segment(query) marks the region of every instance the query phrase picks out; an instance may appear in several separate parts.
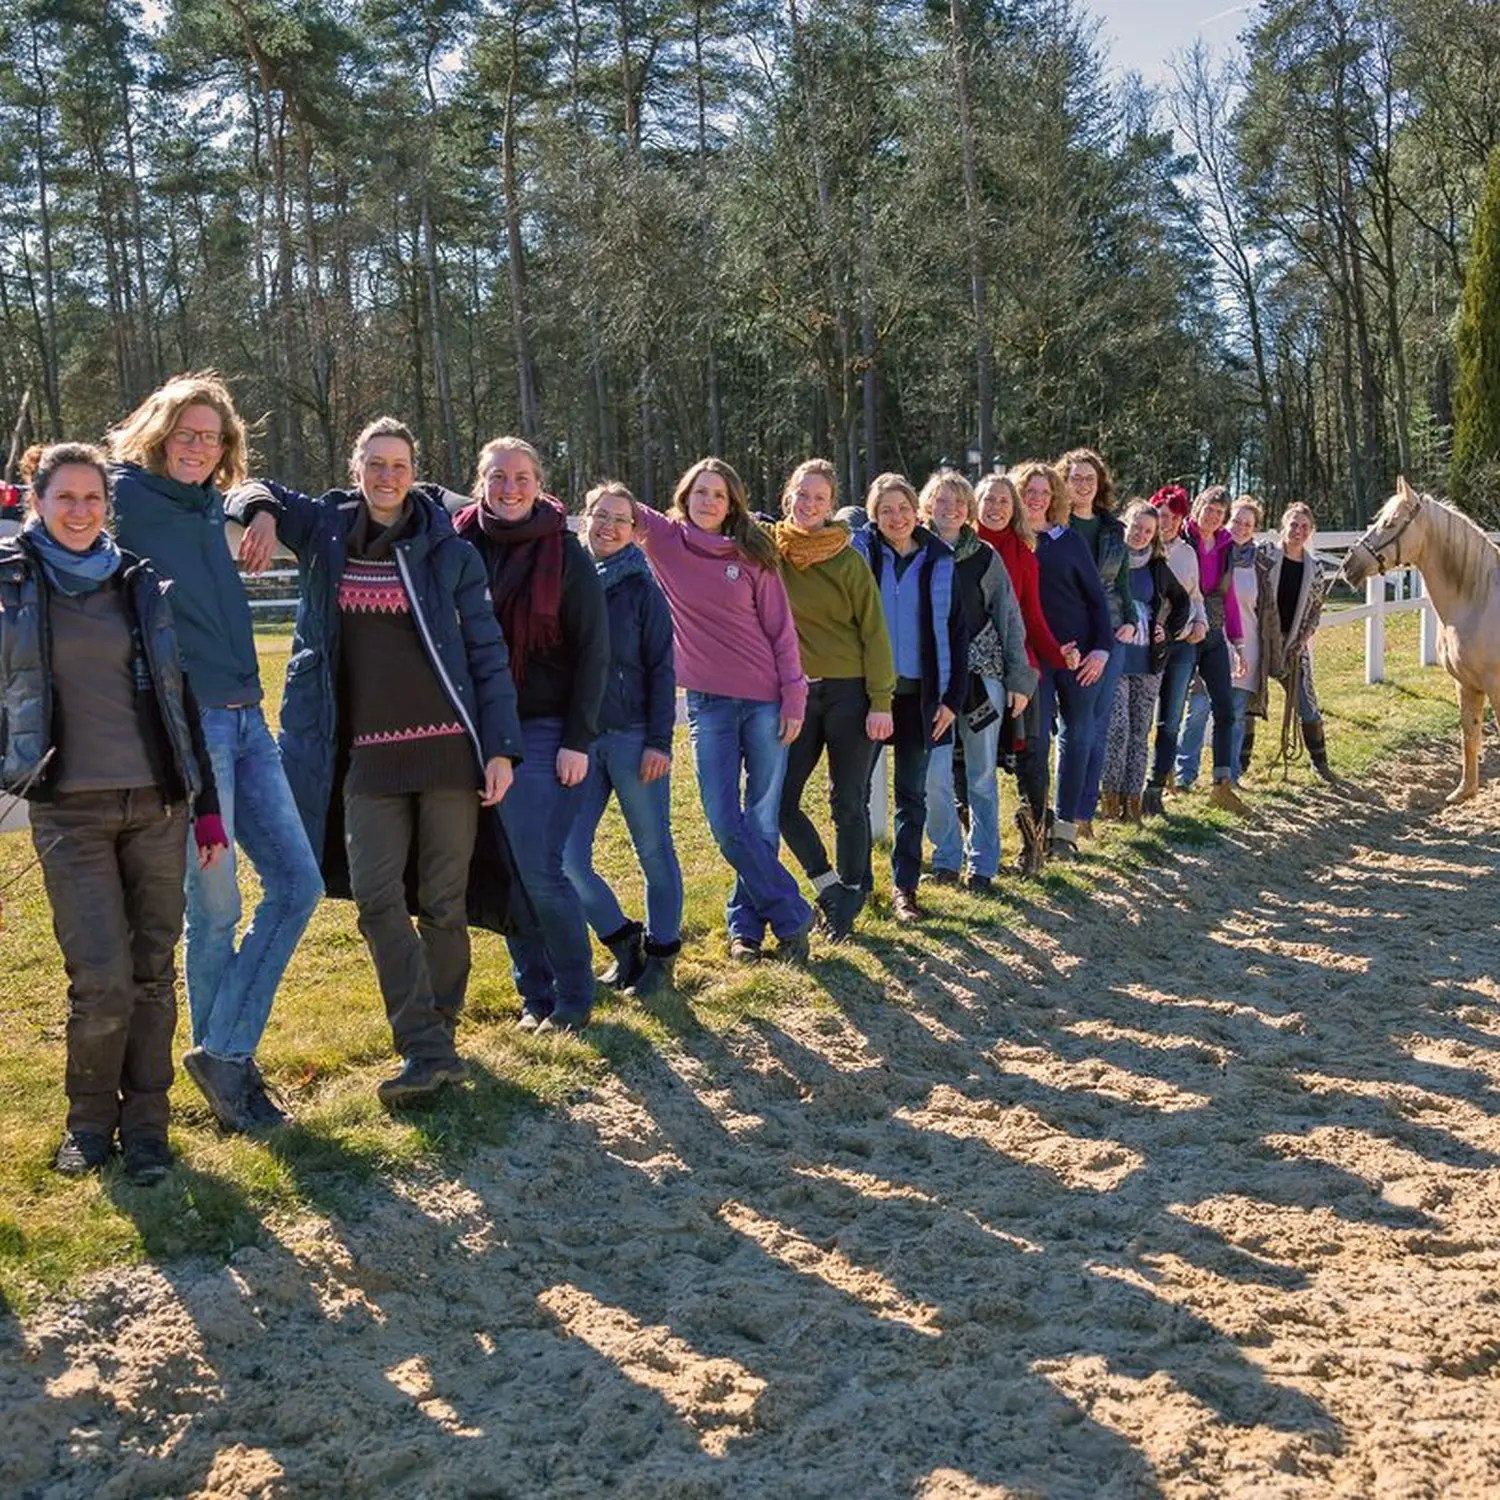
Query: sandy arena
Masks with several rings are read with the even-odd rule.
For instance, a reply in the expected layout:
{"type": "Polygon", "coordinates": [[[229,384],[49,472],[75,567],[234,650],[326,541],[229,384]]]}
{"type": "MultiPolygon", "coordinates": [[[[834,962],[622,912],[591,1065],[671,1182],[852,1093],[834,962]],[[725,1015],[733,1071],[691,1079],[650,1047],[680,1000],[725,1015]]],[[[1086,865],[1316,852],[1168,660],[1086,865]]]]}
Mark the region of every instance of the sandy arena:
{"type": "Polygon", "coordinates": [[[1123,1500],[1127,1497],[1495,1497],[1500,1486],[1500,789],[1461,809],[1431,812],[1456,774],[1447,744],[1408,763],[1386,800],[1317,792],[1297,811],[1129,879],[1104,874],[1095,900],[1047,895],[1017,933],[948,926],[946,962],[891,951],[885,993],[836,958],[819,967],[856,996],[835,1006],[810,982],[809,1002],[723,1039],[702,1030],[469,1160],[461,1173],[388,1184],[361,1215],[284,1224],[223,1268],[178,1264],[101,1275],[23,1325],[0,1326],[0,1494],[15,1500],[241,1497],[733,1497],[1123,1500]]]}

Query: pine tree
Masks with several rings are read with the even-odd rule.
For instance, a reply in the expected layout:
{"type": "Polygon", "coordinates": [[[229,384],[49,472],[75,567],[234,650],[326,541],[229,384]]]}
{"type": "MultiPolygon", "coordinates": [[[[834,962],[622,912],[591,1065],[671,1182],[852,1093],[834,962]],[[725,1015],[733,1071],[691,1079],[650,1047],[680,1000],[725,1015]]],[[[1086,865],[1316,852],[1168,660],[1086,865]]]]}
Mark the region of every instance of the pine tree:
{"type": "Polygon", "coordinates": [[[1500,510],[1500,146],[1491,151],[1485,193],[1476,217],[1456,339],[1458,368],[1450,481],[1451,496],[1472,513],[1492,521],[1500,510]]]}

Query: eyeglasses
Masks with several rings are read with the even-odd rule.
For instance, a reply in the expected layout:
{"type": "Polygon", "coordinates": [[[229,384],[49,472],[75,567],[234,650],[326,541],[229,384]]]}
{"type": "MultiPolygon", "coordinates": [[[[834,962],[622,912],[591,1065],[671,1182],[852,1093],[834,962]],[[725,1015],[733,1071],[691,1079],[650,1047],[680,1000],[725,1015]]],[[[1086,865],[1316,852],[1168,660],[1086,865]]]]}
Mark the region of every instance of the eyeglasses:
{"type": "Polygon", "coordinates": [[[170,435],[170,440],[178,446],[188,448],[194,447],[215,448],[222,446],[223,438],[221,431],[180,427],[173,430],[170,435]]]}
{"type": "Polygon", "coordinates": [[[613,530],[620,529],[633,529],[635,524],[632,517],[617,516],[600,512],[595,512],[589,517],[591,527],[605,528],[613,530]]]}

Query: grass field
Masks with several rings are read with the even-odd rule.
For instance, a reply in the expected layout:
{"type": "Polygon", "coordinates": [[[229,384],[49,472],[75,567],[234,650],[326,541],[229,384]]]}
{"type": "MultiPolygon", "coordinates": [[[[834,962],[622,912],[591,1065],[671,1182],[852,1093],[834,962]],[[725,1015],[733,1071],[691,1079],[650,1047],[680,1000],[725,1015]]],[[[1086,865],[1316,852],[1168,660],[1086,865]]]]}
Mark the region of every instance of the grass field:
{"type": "MultiPolygon", "coordinates": [[[[686,945],[678,970],[679,995],[645,1007],[601,996],[595,1023],[582,1038],[527,1038],[513,1024],[516,1002],[502,942],[476,933],[474,975],[460,1045],[474,1065],[474,1084],[449,1091],[433,1109],[392,1117],[375,1104],[374,1084],[392,1065],[388,1030],[350,904],[324,902],[288,971],[260,1056],[298,1121],[297,1126],[266,1142],[221,1137],[199,1095],[184,1079],[173,1090],[173,1141],[182,1165],[155,1189],[132,1189],[115,1174],[78,1183],[58,1178],[49,1167],[61,1131],[65,984],[39,876],[33,870],[9,893],[0,949],[0,1015],[7,1039],[0,1065],[0,1306],[22,1311],[102,1264],[196,1255],[222,1258],[262,1235],[264,1222],[311,1208],[346,1216],[359,1215],[370,1178],[502,1140],[517,1111],[543,1109],[644,1049],[674,1047],[674,1035],[697,1026],[722,1031],[798,997],[836,999],[841,986],[881,979],[884,956],[901,947],[917,960],[972,924],[1013,922],[1017,909],[1006,899],[981,901],[949,888],[929,892],[930,921],[916,931],[895,928],[882,898],[863,920],[868,941],[815,953],[808,973],[772,963],[747,971],[727,964],[721,911],[729,878],[703,823],[683,742],[674,781],[675,830],[687,880],[686,945]]],[[[1423,736],[1451,735],[1457,781],[1457,718],[1450,681],[1440,670],[1416,668],[1416,619],[1409,614],[1389,622],[1387,683],[1370,689],[1362,681],[1362,632],[1353,626],[1324,632],[1317,646],[1317,677],[1335,769],[1356,781],[1423,736]]],[[[1223,823],[1198,797],[1173,803],[1170,818],[1139,831],[1110,828],[1080,863],[1047,876],[1047,899],[1061,905],[1082,902],[1101,859],[1118,866],[1172,859],[1173,842],[1212,840],[1223,823]]],[[[641,885],[618,819],[612,812],[601,832],[600,867],[617,879],[627,910],[640,911],[641,885]]],[[[1265,817],[1307,783],[1305,764],[1287,780],[1256,778],[1250,800],[1265,817]]],[[[260,640],[269,702],[278,702],[289,642],[285,633],[267,633],[260,640]]],[[[0,885],[33,857],[28,836],[0,834],[0,885]]],[[[1006,789],[1004,855],[1014,853],[1011,789],[1006,789]]],[[[1270,756],[1276,736],[1267,729],[1258,748],[1260,765],[1270,756]]],[[[246,880],[246,910],[256,900],[252,880],[246,880]]]]}

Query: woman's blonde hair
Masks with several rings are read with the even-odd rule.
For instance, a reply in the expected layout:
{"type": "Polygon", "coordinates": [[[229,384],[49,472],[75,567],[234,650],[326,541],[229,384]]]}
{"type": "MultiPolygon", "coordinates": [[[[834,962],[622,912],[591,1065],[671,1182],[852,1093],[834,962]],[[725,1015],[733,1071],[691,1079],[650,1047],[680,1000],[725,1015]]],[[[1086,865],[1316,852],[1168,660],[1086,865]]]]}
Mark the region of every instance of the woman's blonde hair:
{"type": "Polygon", "coordinates": [[[1009,473],[994,472],[983,476],[975,486],[976,502],[982,511],[984,496],[991,490],[1003,487],[1009,492],[1011,500],[1011,516],[1007,529],[1015,532],[1029,549],[1035,549],[1035,532],[1026,516],[1015,484],[1009,473]]]}
{"type": "Polygon", "coordinates": [[[916,491],[904,475],[896,472],[887,472],[877,476],[871,483],[866,494],[866,513],[871,521],[875,521],[879,502],[886,493],[897,492],[903,495],[910,503],[914,512],[918,511],[918,497],[916,491]]]}
{"type": "Polygon", "coordinates": [[[692,465],[680,478],[673,492],[670,512],[683,522],[690,521],[688,505],[691,491],[697,480],[705,473],[715,474],[724,481],[729,501],[728,512],[721,533],[732,538],[748,560],[765,567],[776,567],[779,556],[770,537],[757,523],[749,511],[744,483],[734,468],[721,458],[709,456],[692,465]]]}
{"type": "Polygon", "coordinates": [[[609,496],[621,498],[630,504],[633,513],[637,503],[631,491],[623,482],[616,480],[608,480],[595,485],[586,494],[584,500],[584,515],[591,515],[600,500],[609,496]]]}
{"type": "Polygon", "coordinates": [[[1065,525],[1071,517],[1071,503],[1062,477],[1058,469],[1042,460],[1033,459],[1021,461],[1008,472],[1020,501],[1031,480],[1039,474],[1045,477],[1049,487],[1050,497],[1046,520],[1050,526],[1065,525]]]}
{"type": "Polygon", "coordinates": [[[1069,472],[1075,464],[1086,464],[1094,470],[1097,480],[1097,487],[1094,499],[1094,511],[1109,515],[1113,515],[1115,502],[1115,487],[1112,475],[1105,461],[1097,451],[1085,446],[1067,451],[1056,465],[1060,474],[1066,484],[1069,472]]]}
{"type": "Polygon", "coordinates": [[[504,436],[490,440],[481,450],[477,458],[475,478],[470,497],[481,502],[485,499],[486,490],[484,472],[489,460],[502,453],[520,452],[527,456],[533,467],[540,491],[546,489],[547,479],[545,466],[539,452],[530,442],[515,436],[504,436]]]}
{"type": "Polygon", "coordinates": [[[808,477],[819,477],[826,481],[830,488],[830,516],[836,511],[838,498],[838,482],[835,467],[830,461],[820,458],[811,458],[800,463],[790,474],[783,488],[780,505],[783,516],[789,516],[797,487],[808,477]]]}
{"type": "Polygon", "coordinates": [[[357,489],[361,483],[361,472],[371,440],[382,437],[392,437],[402,439],[408,446],[414,478],[418,467],[418,443],[410,429],[398,419],[390,416],[381,416],[366,425],[356,437],[351,453],[349,464],[350,479],[357,489]]]}
{"type": "Polygon", "coordinates": [[[1256,531],[1262,529],[1264,522],[1264,512],[1260,503],[1254,495],[1247,493],[1237,496],[1229,508],[1229,520],[1240,510],[1248,508],[1254,516],[1256,531]]]}
{"type": "Polygon", "coordinates": [[[1152,559],[1161,559],[1165,557],[1165,546],[1162,538],[1159,512],[1151,503],[1143,498],[1138,497],[1130,500],[1126,505],[1121,518],[1127,534],[1134,518],[1138,514],[1149,515],[1153,523],[1152,539],[1149,545],[1149,552],[1152,559]]]}
{"type": "Polygon", "coordinates": [[[249,459],[245,424],[236,412],[229,390],[217,371],[205,370],[175,376],[151,394],[128,417],[105,435],[110,456],[120,462],[136,464],[158,474],[167,474],[167,443],[186,408],[196,405],[208,406],[220,416],[223,442],[212,478],[220,489],[227,490],[247,477],[249,459]]]}
{"type": "Polygon", "coordinates": [[[947,466],[931,474],[920,492],[917,507],[919,516],[925,524],[931,521],[935,501],[945,490],[959,497],[966,504],[965,518],[968,525],[972,526],[977,522],[978,506],[975,492],[967,477],[957,470],[947,466]]]}

